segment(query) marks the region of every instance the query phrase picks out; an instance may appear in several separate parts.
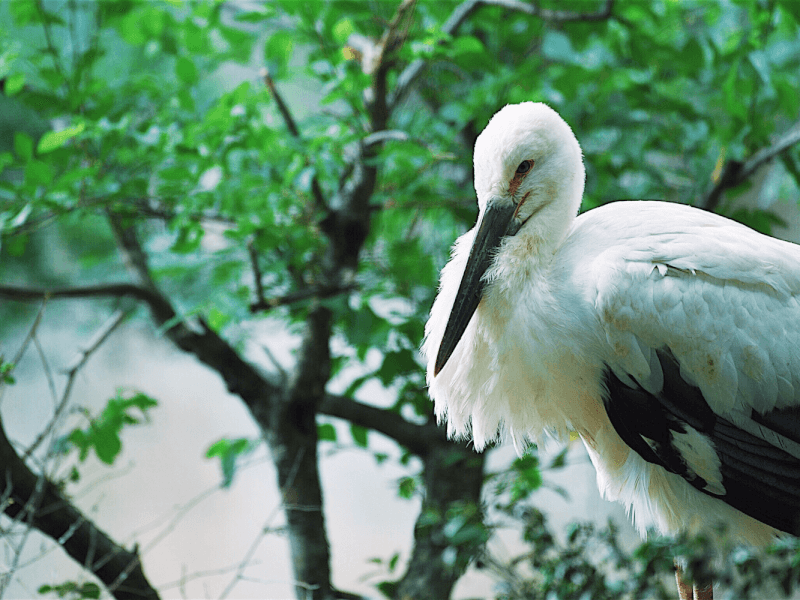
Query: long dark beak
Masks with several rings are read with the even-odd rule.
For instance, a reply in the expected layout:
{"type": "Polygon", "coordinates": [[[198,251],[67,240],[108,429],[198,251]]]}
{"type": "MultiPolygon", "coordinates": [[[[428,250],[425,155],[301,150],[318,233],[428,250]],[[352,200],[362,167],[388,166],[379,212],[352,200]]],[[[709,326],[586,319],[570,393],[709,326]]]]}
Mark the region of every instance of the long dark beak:
{"type": "Polygon", "coordinates": [[[473,243],[463,277],[461,281],[437,355],[434,371],[434,376],[438,374],[448,361],[464,332],[482,297],[485,284],[483,277],[491,263],[503,237],[516,234],[520,227],[514,218],[516,205],[509,202],[502,202],[492,197],[488,202],[473,243]]]}

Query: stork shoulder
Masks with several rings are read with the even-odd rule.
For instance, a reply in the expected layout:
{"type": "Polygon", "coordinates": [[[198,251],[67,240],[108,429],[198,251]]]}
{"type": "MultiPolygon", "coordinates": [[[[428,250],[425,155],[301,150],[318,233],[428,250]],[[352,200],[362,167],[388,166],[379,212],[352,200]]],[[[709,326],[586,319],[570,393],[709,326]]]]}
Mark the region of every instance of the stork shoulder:
{"type": "Polygon", "coordinates": [[[594,311],[599,335],[604,338],[608,364],[622,381],[633,378],[647,391],[656,391],[664,380],[654,352],[666,346],[677,357],[685,381],[700,387],[713,410],[721,414],[755,408],[759,413],[800,403],[800,307],[797,296],[800,291],[800,247],[764,236],[726,219],[688,207],[656,202],[619,202],[589,212],[578,219],[563,248],[566,262],[573,262],[569,273],[594,311]]]}
{"type": "Polygon", "coordinates": [[[733,220],[686,205],[654,201],[621,201],[610,203],[582,214],[577,219],[568,238],[568,243],[581,247],[587,246],[595,250],[583,254],[595,260],[648,263],[663,268],[667,266],[723,280],[758,286],[767,286],[782,294],[800,294],[800,246],[761,234],[733,220]]]}

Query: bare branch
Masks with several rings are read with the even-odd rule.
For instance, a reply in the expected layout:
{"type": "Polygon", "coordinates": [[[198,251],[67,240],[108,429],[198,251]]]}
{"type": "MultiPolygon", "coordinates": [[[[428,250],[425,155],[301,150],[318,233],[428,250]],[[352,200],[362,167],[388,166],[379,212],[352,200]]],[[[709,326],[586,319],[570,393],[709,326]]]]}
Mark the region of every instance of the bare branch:
{"type": "MultiPolygon", "coordinates": [[[[44,311],[46,305],[46,299],[43,298],[44,301],[42,303],[31,327],[12,361],[11,374],[24,355],[31,341],[35,338],[36,332],[41,321],[44,311]]],[[[2,400],[2,396],[5,388],[4,382],[0,379],[0,400],[2,400]]],[[[2,296],[2,292],[0,292],[0,296],[2,296]]]]}
{"type": "MultiPolygon", "coordinates": [[[[262,73],[264,81],[268,88],[289,131],[293,137],[299,140],[302,137],[290,109],[277,88],[268,70],[264,69],[262,73]]],[[[311,190],[318,208],[325,209],[327,205],[315,172],[311,182],[311,190]]]]}
{"type": "Polygon", "coordinates": [[[134,224],[126,223],[120,215],[109,212],[109,222],[114,233],[125,265],[131,276],[138,281],[139,285],[160,295],[149,269],[147,262],[147,256],[138,240],[134,224]]]}
{"type": "Polygon", "coordinates": [[[26,521],[60,545],[68,555],[81,565],[86,565],[107,587],[117,600],[158,600],[158,595],[144,576],[138,554],[119,546],[67,500],[53,483],[42,476],[32,472],[12,447],[0,422],[0,479],[7,482],[6,492],[11,489],[8,502],[3,505],[3,513],[21,522],[26,521]],[[100,558],[86,562],[92,552],[100,558]],[[125,574],[124,581],[119,578],[125,574]]]}
{"type": "MultiPolygon", "coordinates": [[[[546,21],[555,22],[598,21],[611,18],[614,0],[606,0],[602,8],[596,11],[585,13],[542,9],[531,3],[522,2],[518,0],[466,0],[457,6],[442,26],[442,32],[449,35],[454,35],[461,25],[481,6],[500,6],[515,11],[538,17],[546,21]]],[[[389,96],[388,105],[391,111],[403,99],[428,63],[423,59],[417,59],[408,65],[398,76],[397,85],[389,96]]]]}
{"type": "Polygon", "coordinates": [[[35,4],[39,14],[43,29],[47,48],[47,53],[50,54],[53,62],[54,68],[62,79],[65,86],[70,87],[69,78],[65,75],[65,71],[59,58],[59,53],[53,42],[50,27],[50,20],[44,7],[43,0],[36,0],[35,4]]]}
{"type": "Polygon", "coordinates": [[[446,442],[444,430],[432,423],[421,425],[410,422],[397,413],[365,404],[347,397],[330,394],[326,394],[325,398],[320,408],[320,413],[330,416],[340,418],[383,434],[405,447],[418,456],[425,456],[433,443],[446,442]]]}
{"type": "Polygon", "coordinates": [[[266,68],[261,71],[264,82],[267,86],[288,129],[294,138],[300,138],[300,133],[295,120],[288,106],[276,86],[268,70],[266,68]]]}
{"type": "Polygon", "coordinates": [[[119,326],[129,313],[122,310],[116,310],[89,341],[86,347],[80,350],[66,369],[67,379],[63,393],[54,413],[48,424],[24,453],[23,460],[27,459],[50,433],[59,422],[62,414],[68,403],[77,374],[86,363],[91,355],[104,343],[115,329],[119,326]]]}
{"type": "Polygon", "coordinates": [[[250,311],[253,313],[270,310],[280,306],[290,305],[304,300],[329,298],[341,294],[356,290],[358,286],[353,283],[347,285],[325,286],[313,286],[281,296],[269,298],[263,298],[259,301],[250,305],[250,311]]]}
{"type": "Polygon", "coordinates": [[[416,0],[402,0],[378,45],[378,51],[374,67],[369,65],[372,82],[368,99],[368,107],[370,115],[370,124],[373,132],[384,130],[388,122],[392,107],[388,101],[387,76],[392,63],[391,59],[393,55],[404,43],[413,14],[413,10],[416,4],[416,0]]]}
{"type": "Polygon", "coordinates": [[[218,599],[224,600],[233,589],[238,582],[244,579],[244,573],[247,567],[252,564],[253,556],[260,545],[267,535],[274,532],[273,523],[280,510],[278,506],[269,516],[260,530],[258,534],[246,552],[243,558],[238,565],[234,576],[220,595],[218,599]]]}
{"type": "Polygon", "coordinates": [[[78,286],[66,288],[45,289],[0,285],[0,296],[13,300],[24,301],[74,298],[129,297],[146,302],[154,313],[162,316],[164,322],[175,317],[175,313],[171,306],[159,293],[141,286],[128,283],[114,283],[86,286],[78,286]]]}
{"type": "Polygon", "coordinates": [[[247,247],[254,279],[254,284],[256,295],[256,301],[254,305],[262,305],[266,303],[262,281],[262,273],[258,261],[258,254],[252,239],[247,243],[247,247]]]}
{"type": "Polygon", "coordinates": [[[744,162],[732,160],[727,161],[717,182],[704,198],[698,203],[699,207],[713,212],[718,205],[724,192],[739,185],[748,179],[757,169],[783,152],[800,142],[800,120],[771,145],[760,149],[744,162]]]}
{"type": "Polygon", "coordinates": [[[45,375],[54,405],[58,403],[58,396],[55,384],[55,380],[44,350],[36,334],[32,337],[34,345],[40,358],[45,375]]]}

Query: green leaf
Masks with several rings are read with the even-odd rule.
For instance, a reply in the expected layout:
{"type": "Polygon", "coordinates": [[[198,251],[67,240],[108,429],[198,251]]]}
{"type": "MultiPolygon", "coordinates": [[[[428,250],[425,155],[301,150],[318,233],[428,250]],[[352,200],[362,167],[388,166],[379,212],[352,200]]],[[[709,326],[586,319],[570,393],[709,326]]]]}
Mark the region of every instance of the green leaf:
{"type": "Polygon", "coordinates": [[[403,498],[408,499],[412,498],[415,493],[417,489],[417,480],[413,477],[407,476],[399,479],[398,484],[398,495],[403,498]]]}
{"type": "Polygon", "coordinates": [[[481,54],[485,52],[485,48],[479,39],[473,36],[467,35],[457,37],[453,40],[452,45],[451,56],[455,57],[463,55],[468,55],[481,54]]]}
{"type": "Polygon", "coordinates": [[[15,25],[20,26],[26,25],[35,21],[39,21],[40,17],[35,0],[18,0],[8,3],[11,10],[12,17],[15,25]]]}
{"type": "Polygon", "coordinates": [[[100,460],[105,463],[111,465],[118,454],[121,452],[122,444],[118,434],[118,430],[100,425],[92,428],[91,434],[92,444],[97,455],[100,460]]]}
{"type": "Polygon", "coordinates": [[[18,158],[24,162],[31,160],[33,153],[33,141],[27,133],[17,132],[14,135],[14,151],[18,158]]]}
{"type": "Polygon", "coordinates": [[[722,86],[725,97],[726,107],[729,113],[743,120],[747,119],[747,109],[744,103],[745,99],[741,98],[737,87],[737,83],[739,76],[739,72],[740,60],[737,60],[730,69],[722,86]]]}
{"type": "Polygon", "coordinates": [[[388,386],[398,377],[407,373],[420,371],[421,367],[416,360],[416,352],[409,349],[400,349],[402,350],[386,352],[384,356],[383,362],[376,374],[384,386],[388,386]]]}
{"type": "Polygon", "coordinates": [[[317,435],[319,441],[330,441],[335,442],[337,439],[337,435],[335,427],[329,423],[322,423],[317,425],[317,435]]]}
{"type": "Polygon", "coordinates": [[[208,312],[207,318],[207,322],[210,328],[216,332],[220,332],[233,318],[231,314],[224,313],[216,307],[211,307],[208,312]]]}
{"type": "Polygon", "coordinates": [[[357,445],[363,448],[366,448],[368,444],[368,429],[364,427],[351,423],[350,428],[351,434],[354,441],[357,445]]]}
{"type": "Polygon", "coordinates": [[[59,131],[51,131],[47,132],[41,137],[37,146],[37,152],[40,154],[46,154],[64,146],[68,141],[81,133],[85,130],[85,123],[80,124],[69,127],[59,131]]]}
{"type": "Polygon", "coordinates": [[[783,10],[784,10],[792,16],[797,24],[800,24],[800,2],[797,2],[797,0],[780,0],[779,4],[783,10]]]}
{"type": "Polygon", "coordinates": [[[54,593],[60,598],[81,599],[94,600],[100,598],[101,589],[96,583],[88,582],[79,584],[73,581],[69,581],[59,584],[52,585],[48,584],[40,586],[37,590],[39,594],[45,594],[54,593]]]}
{"type": "Polygon", "coordinates": [[[109,400],[99,417],[90,419],[89,426],[85,429],[76,428],[66,437],[66,441],[79,450],[79,460],[84,461],[88,456],[89,450],[93,449],[100,460],[108,465],[112,464],[121,451],[122,447],[120,432],[125,425],[133,425],[141,422],[131,410],[136,408],[146,419],[148,410],[158,405],[156,400],[142,393],[136,393],[128,397],[124,396],[122,391],[118,391],[117,396],[109,400]]]}
{"type": "Polygon", "coordinates": [[[333,27],[332,32],[337,43],[342,44],[346,42],[350,36],[355,31],[355,27],[352,20],[348,17],[344,17],[337,22],[333,27]]]}
{"type": "Polygon", "coordinates": [[[10,97],[15,95],[24,88],[25,76],[23,73],[14,73],[6,78],[4,90],[6,96],[10,97]]]}
{"type": "Polygon", "coordinates": [[[37,160],[30,160],[26,166],[25,171],[25,183],[31,186],[47,186],[52,182],[54,175],[53,169],[48,163],[37,160]]]}
{"type": "Polygon", "coordinates": [[[285,31],[281,31],[272,34],[265,44],[264,54],[268,70],[275,77],[279,77],[283,75],[286,70],[287,66],[292,54],[294,41],[292,33],[285,31]]]}
{"type": "Polygon", "coordinates": [[[205,456],[208,458],[219,457],[223,478],[220,486],[227,489],[231,486],[239,458],[251,452],[256,448],[256,444],[245,438],[240,438],[233,440],[223,438],[210,446],[207,450],[205,456]]]}
{"type": "Polygon", "coordinates": [[[188,85],[192,85],[198,81],[198,71],[194,62],[189,58],[185,56],[179,56],[176,61],[176,66],[175,68],[177,77],[182,81],[188,85]]]}
{"type": "Polygon", "coordinates": [[[530,453],[515,460],[512,466],[515,477],[511,489],[511,498],[512,502],[518,502],[527,498],[542,485],[542,478],[538,458],[530,453]]]}
{"type": "Polygon", "coordinates": [[[238,22],[255,23],[259,23],[271,17],[271,14],[267,12],[253,11],[244,12],[238,13],[234,16],[234,20],[238,22]]]}
{"type": "Polygon", "coordinates": [[[14,367],[14,363],[7,362],[3,362],[2,357],[0,355],[0,384],[5,384],[12,385],[16,382],[12,374],[14,367]]]}

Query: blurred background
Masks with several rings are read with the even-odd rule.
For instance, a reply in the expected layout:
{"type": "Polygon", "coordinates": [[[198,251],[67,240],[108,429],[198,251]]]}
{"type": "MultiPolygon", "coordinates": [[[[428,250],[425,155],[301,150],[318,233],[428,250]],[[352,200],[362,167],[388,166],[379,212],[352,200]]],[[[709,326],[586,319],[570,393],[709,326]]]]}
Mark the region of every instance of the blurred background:
{"type": "Polygon", "coordinates": [[[471,156],[474,140],[493,113],[507,103],[535,100],[554,106],[573,128],[585,152],[587,182],[583,211],[615,199],[659,199],[688,203],[729,216],[765,233],[799,242],[800,4],[792,0],[755,2],[472,1],[280,2],[15,0],[0,4],[0,408],[5,476],[0,554],[0,597],[274,598],[657,598],[672,558],[618,557],[614,543],[629,551],[640,543],[621,507],[600,500],[589,461],[580,443],[535,449],[520,458],[503,442],[480,456],[465,443],[448,442],[432,416],[419,353],[424,324],[453,241],[476,221],[471,156]],[[125,558],[122,569],[103,569],[113,555],[125,558]]]}

